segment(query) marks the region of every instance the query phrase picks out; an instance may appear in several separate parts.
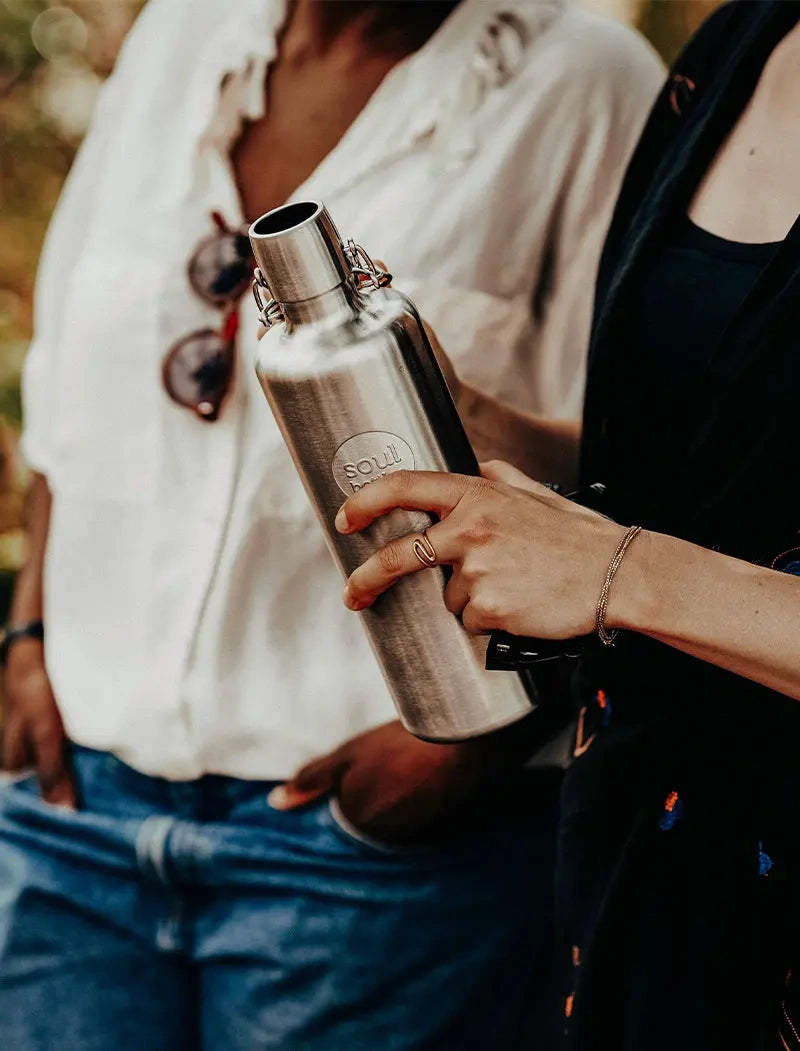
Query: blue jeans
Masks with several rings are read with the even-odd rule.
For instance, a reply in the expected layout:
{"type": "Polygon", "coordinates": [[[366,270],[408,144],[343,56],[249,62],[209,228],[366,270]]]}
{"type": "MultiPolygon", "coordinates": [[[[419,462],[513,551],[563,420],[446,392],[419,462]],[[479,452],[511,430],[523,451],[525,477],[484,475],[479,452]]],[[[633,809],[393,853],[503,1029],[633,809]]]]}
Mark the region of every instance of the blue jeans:
{"type": "Polygon", "coordinates": [[[75,814],[41,802],[32,778],[0,787],[0,1046],[9,1051],[412,1051],[490,1051],[519,1047],[519,1027],[529,1010],[538,956],[549,951],[553,813],[536,818],[504,817],[483,824],[466,839],[433,849],[392,850],[360,838],[326,800],[301,812],[277,812],[265,800],[272,784],[209,776],[186,784],[145,777],[109,755],[76,748],[73,760],[83,807],[75,814]]]}

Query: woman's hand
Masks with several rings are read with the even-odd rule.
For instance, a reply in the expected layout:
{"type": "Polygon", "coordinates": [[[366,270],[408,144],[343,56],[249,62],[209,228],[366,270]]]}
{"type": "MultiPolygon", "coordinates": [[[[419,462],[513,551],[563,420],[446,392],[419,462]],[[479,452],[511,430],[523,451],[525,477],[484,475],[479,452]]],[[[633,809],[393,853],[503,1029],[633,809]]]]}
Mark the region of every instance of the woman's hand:
{"type": "MultiPolygon", "coordinates": [[[[441,519],[427,531],[439,563],[452,565],[453,572],[444,594],[448,609],[461,615],[466,629],[478,634],[500,629],[519,635],[555,639],[585,635],[595,628],[596,605],[609,563],[626,529],[560,497],[504,463],[485,464],[483,478],[425,472],[400,472],[382,477],[354,494],[340,509],[336,527],[345,533],[359,531],[396,507],[428,511],[441,519]]],[[[631,629],[800,701],[800,661],[797,644],[797,626],[800,622],[800,581],[796,576],[757,566],[673,537],[648,531],[637,537],[614,580],[605,620],[607,628],[631,629]]],[[[413,537],[402,537],[379,550],[349,577],[344,602],[353,610],[364,609],[400,577],[423,569],[414,552],[413,537]]]]}
{"type": "MultiPolygon", "coordinates": [[[[376,480],[348,499],[337,516],[336,527],[345,534],[363,530],[377,518],[396,508],[428,511],[441,519],[427,531],[439,564],[451,565],[453,571],[444,593],[447,609],[461,615],[465,628],[476,635],[500,629],[519,635],[555,639],[576,637],[594,631],[596,608],[606,571],[625,528],[560,497],[507,464],[496,462],[484,465],[482,478],[424,472],[397,472],[376,480]]],[[[401,577],[424,569],[414,552],[413,537],[403,537],[380,549],[350,576],[345,589],[345,604],[352,610],[364,609],[401,577]]]]}

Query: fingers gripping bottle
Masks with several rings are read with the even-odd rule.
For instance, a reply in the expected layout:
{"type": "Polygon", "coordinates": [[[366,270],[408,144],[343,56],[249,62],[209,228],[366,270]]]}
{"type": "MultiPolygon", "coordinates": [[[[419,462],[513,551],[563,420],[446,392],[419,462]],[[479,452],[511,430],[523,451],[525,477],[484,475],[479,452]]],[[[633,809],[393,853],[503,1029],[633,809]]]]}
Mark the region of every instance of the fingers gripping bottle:
{"type": "MultiPolygon", "coordinates": [[[[381,285],[387,279],[359,246],[342,240],[324,206],[318,202],[293,203],[265,214],[250,227],[249,235],[257,263],[255,291],[263,320],[270,330],[261,342],[255,370],[324,531],[332,554],[346,576],[387,541],[431,526],[429,515],[398,510],[382,518],[361,534],[341,536],[333,522],[344,499],[379,477],[397,470],[448,471],[476,475],[479,468],[414,306],[404,295],[381,285]]],[[[486,638],[470,636],[442,600],[446,572],[437,566],[403,578],[359,615],[404,724],[416,736],[433,741],[463,740],[512,723],[532,710],[532,691],[523,673],[486,671],[486,638]]]]}

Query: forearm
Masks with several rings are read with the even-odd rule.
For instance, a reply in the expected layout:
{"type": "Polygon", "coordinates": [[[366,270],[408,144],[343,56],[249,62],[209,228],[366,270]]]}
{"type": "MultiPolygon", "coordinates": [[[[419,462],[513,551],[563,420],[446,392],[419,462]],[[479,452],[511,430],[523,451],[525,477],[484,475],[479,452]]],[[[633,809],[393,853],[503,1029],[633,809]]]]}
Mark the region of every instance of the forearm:
{"type": "Polygon", "coordinates": [[[28,494],[26,524],[26,552],[24,564],[18,573],[11,608],[11,622],[17,624],[43,618],[43,570],[50,515],[51,497],[46,478],[42,475],[35,474],[28,494]]]}
{"type": "Polygon", "coordinates": [[[639,632],[796,699],[800,700],[800,578],[756,566],[661,534],[645,532],[636,537],[613,583],[606,621],[609,626],[625,628],[639,632]]]}
{"type": "Polygon", "coordinates": [[[554,420],[529,415],[507,406],[465,384],[460,384],[457,400],[458,410],[479,461],[500,459],[510,463],[531,477],[544,482],[556,482],[567,488],[573,488],[576,483],[581,424],[579,420],[554,420]]]}

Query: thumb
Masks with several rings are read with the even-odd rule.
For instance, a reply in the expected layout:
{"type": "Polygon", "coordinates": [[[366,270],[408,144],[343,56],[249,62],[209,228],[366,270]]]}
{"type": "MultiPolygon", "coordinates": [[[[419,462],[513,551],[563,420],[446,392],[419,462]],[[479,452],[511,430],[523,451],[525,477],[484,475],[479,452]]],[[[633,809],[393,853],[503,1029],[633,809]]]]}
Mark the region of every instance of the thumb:
{"type": "Polygon", "coordinates": [[[314,760],[299,770],[290,780],[272,790],[268,798],[269,805],[279,810],[290,810],[309,805],[320,797],[334,791],[347,765],[347,760],[338,751],[314,760]]]}

